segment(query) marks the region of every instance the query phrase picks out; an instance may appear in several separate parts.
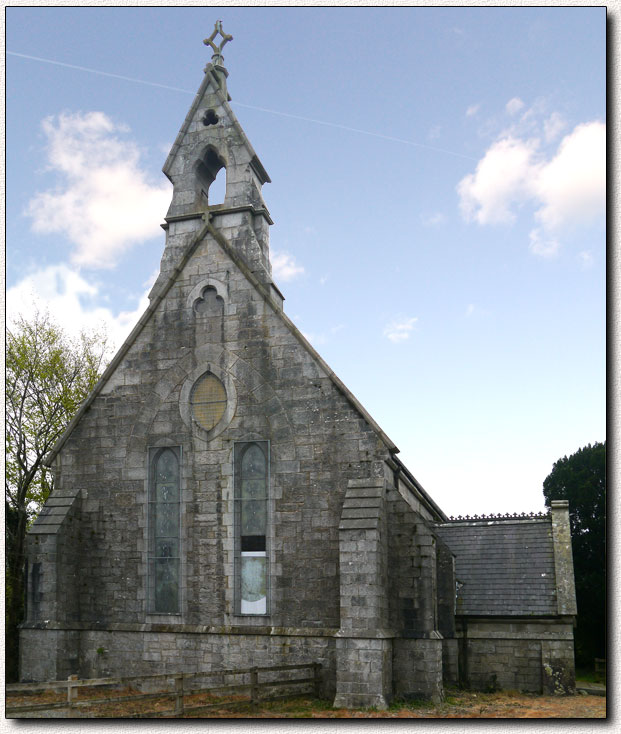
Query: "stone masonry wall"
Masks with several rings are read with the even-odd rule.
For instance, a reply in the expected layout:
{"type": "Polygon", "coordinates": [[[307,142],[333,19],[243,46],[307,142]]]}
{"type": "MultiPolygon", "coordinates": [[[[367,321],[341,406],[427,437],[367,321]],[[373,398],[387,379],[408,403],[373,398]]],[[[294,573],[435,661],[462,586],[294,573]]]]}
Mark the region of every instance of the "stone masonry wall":
{"type": "Polygon", "coordinates": [[[437,579],[438,571],[436,561],[437,540],[426,518],[419,512],[415,511],[397,489],[391,488],[388,493],[389,551],[390,625],[396,635],[393,641],[393,695],[406,698],[426,698],[438,701],[443,696],[442,677],[442,638],[438,630],[437,579]]]}
{"type": "Polygon", "coordinates": [[[336,644],[337,658],[336,694],[334,705],[340,707],[374,706],[386,709],[392,694],[392,639],[386,628],[388,621],[388,563],[386,513],[385,508],[386,482],[384,478],[373,479],[349,480],[339,526],[340,545],[339,564],[340,588],[340,627],[336,644]]]}
{"type": "Polygon", "coordinates": [[[448,686],[455,687],[459,685],[459,641],[455,638],[445,638],[442,642],[442,668],[443,682],[444,686],[448,686]]]}
{"type": "Polygon", "coordinates": [[[31,670],[31,680],[52,680],[65,678],[72,673],[82,678],[149,675],[165,672],[186,672],[234,669],[288,664],[317,662],[322,665],[322,696],[333,697],[335,690],[335,639],[331,636],[312,636],[277,634],[248,635],[235,633],[165,632],[130,630],[127,626],[108,630],[79,630],[67,631],[30,629],[26,631],[22,665],[31,670]],[[59,654],[70,644],[80,653],[78,658],[58,666],[54,663],[61,658],[59,654]]]}
{"type": "Polygon", "coordinates": [[[395,696],[408,699],[427,699],[437,702],[443,700],[442,640],[439,635],[425,639],[397,638],[393,641],[393,691],[395,696]]]}
{"type": "Polygon", "coordinates": [[[436,582],[438,598],[438,629],[444,638],[455,638],[456,585],[454,557],[447,545],[440,537],[436,537],[436,551],[437,555],[436,576],[436,582]]]}
{"type": "Polygon", "coordinates": [[[56,572],[57,580],[56,596],[57,600],[57,614],[56,619],[60,620],[73,621],[79,619],[79,593],[80,569],[79,554],[74,550],[81,545],[80,504],[79,497],[68,512],[58,534],[57,549],[57,568],[56,572]]]}
{"type": "Polygon", "coordinates": [[[58,638],[63,633],[45,629],[22,629],[20,633],[20,680],[24,682],[58,680],[59,676],[57,665],[59,660],[58,649],[58,638]]]}
{"type": "Polygon", "coordinates": [[[561,685],[570,690],[571,684],[567,682],[573,673],[573,631],[570,623],[529,621],[525,622],[495,622],[491,621],[468,621],[467,637],[461,636],[459,661],[461,682],[469,687],[480,690],[500,689],[550,693],[561,685]],[[567,674],[559,675],[561,668],[567,674]],[[560,684],[555,685],[555,677],[560,684]]]}
{"type": "Polygon", "coordinates": [[[575,693],[575,664],[573,640],[542,640],[541,646],[542,664],[542,692],[551,695],[570,695],[575,693]]]}
{"type": "Polygon", "coordinates": [[[57,563],[57,536],[53,534],[28,535],[26,541],[26,553],[28,560],[28,586],[26,594],[27,623],[34,624],[46,619],[57,619],[57,583],[56,579],[57,563]],[[38,564],[38,578],[36,583],[33,571],[33,564],[38,564]]]}
{"type": "Polygon", "coordinates": [[[389,539],[389,561],[390,625],[397,633],[412,636],[423,636],[436,628],[435,603],[433,597],[435,585],[435,568],[431,555],[434,541],[432,532],[422,516],[414,511],[396,490],[391,488],[387,495],[388,524],[390,528],[389,539]]]}
{"type": "MultiPolygon", "coordinates": [[[[76,426],[56,460],[59,488],[81,491],[80,539],[63,556],[67,562],[58,570],[64,584],[77,584],[77,614],[82,622],[101,627],[115,623],[158,623],[335,628],[340,624],[338,560],[338,526],[347,480],[383,474],[387,450],[384,443],[314,358],[211,236],[207,236],[125,355],[117,369],[76,426]],[[270,440],[269,558],[269,617],[238,617],[234,612],[233,441],[270,440]],[[182,446],[182,610],[178,616],[146,614],[147,492],[147,458],[149,446],[182,446]],[[183,397],[193,382],[209,369],[227,385],[228,399],[234,403],[230,423],[217,435],[210,436],[183,417],[183,397]],[[192,305],[203,284],[218,282],[226,299],[222,313],[197,315],[192,305]]],[[[170,223],[169,237],[186,236],[188,222],[170,223]]],[[[66,618],[69,607],[48,618],[66,618]]]]}
{"type": "Polygon", "coordinates": [[[468,674],[469,686],[477,690],[495,690],[500,689],[538,692],[542,691],[541,654],[541,641],[512,639],[494,639],[492,640],[468,640],[468,674]]]}
{"type": "Polygon", "coordinates": [[[39,628],[26,628],[20,630],[20,680],[25,682],[59,680],[66,679],[68,675],[76,673],[79,669],[80,633],[74,630],[60,629],[47,629],[42,626],[39,628]]]}
{"type": "Polygon", "coordinates": [[[386,710],[391,699],[393,678],[392,661],[393,640],[388,638],[338,637],[336,641],[336,694],[333,706],[349,708],[374,707],[386,710]]]}

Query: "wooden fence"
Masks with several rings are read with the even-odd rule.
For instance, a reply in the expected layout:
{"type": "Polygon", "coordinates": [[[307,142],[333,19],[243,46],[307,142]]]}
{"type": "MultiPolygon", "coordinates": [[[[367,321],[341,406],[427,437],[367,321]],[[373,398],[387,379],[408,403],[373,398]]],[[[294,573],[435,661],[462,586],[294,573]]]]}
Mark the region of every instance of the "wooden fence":
{"type": "Polygon", "coordinates": [[[174,699],[174,708],[169,710],[142,712],[135,714],[128,714],[126,718],[148,718],[158,716],[181,716],[185,713],[196,712],[212,708],[290,697],[309,692],[319,698],[321,675],[321,663],[307,663],[264,667],[184,673],[169,673],[141,676],[87,679],[79,679],[74,675],[65,680],[5,685],[7,703],[5,713],[6,717],[20,717],[36,711],[92,706],[105,704],[167,698],[174,699]],[[103,686],[110,688],[139,686],[143,689],[161,685],[157,691],[125,695],[112,695],[100,698],[78,699],[80,688],[90,689],[103,686]],[[67,699],[59,702],[24,705],[11,705],[8,700],[11,695],[26,694],[65,690],[67,699]],[[217,702],[187,707],[184,697],[200,694],[232,694],[246,693],[246,698],[239,700],[218,700],[217,702]],[[300,677],[290,677],[297,671],[308,671],[300,677]],[[200,684],[200,679],[212,680],[210,685],[200,684]],[[224,682],[232,677],[236,682],[224,682]]]}

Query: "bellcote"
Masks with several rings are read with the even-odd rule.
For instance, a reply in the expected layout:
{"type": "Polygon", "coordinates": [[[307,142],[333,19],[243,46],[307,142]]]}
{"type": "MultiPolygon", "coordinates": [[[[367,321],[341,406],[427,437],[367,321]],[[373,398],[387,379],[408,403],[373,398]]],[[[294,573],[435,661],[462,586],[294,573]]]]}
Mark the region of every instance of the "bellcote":
{"type": "Polygon", "coordinates": [[[163,171],[174,185],[173,198],[167,216],[176,216],[197,212],[206,212],[210,207],[209,188],[222,169],[226,170],[226,191],[224,202],[216,202],[229,208],[247,205],[251,205],[256,209],[266,209],[261,193],[261,186],[270,179],[230,106],[226,83],[228,72],[223,68],[210,63],[205,67],[205,76],[187,116],[164,165],[163,171]]]}
{"type": "Polygon", "coordinates": [[[271,282],[271,266],[269,260],[269,226],[272,222],[261,192],[263,184],[271,180],[237,119],[229,103],[231,99],[227,89],[228,73],[223,64],[222,46],[233,37],[223,33],[219,20],[212,34],[204,43],[214,50],[211,62],[204,68],[204,78],[163,167],[163,171],[173,185],[172,200],[165,219],[169,227],[174,222],[195,220],[197,230],[206,217],[226,237],[263,282],[271,282]],[[224,200],[216,201],[212,195],[212,185],[216,179],[225,178],[224,200]],[[219,33],[223,37],[218,47],[213,40],[219,33]]]}

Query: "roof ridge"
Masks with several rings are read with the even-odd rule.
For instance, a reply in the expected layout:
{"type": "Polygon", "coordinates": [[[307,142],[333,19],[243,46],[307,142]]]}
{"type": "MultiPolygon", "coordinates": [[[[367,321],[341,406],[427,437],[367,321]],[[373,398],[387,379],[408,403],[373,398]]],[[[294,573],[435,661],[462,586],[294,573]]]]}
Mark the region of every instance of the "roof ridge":
{"type": "Polygon", "coordinates": [[[472,516],[468,515],[463,516],[459,515],[456,517],[450,515],[446,524],[468,522],[505,521],[524,520],[535,520],[546,519],[550,517],[550,510],[543,512],[529,512],[496,514],[492,513],[485,515],[480,515],[476,514],[472,516]]]}
{"type": "Polygon", "coordinates": [[[221,245],[227,254],[256,288],[273,310],[276,315],[284,322],[293,335],[320,365],[326,374],[352,405],[378,434],[391,453],[398,453],[399,449],[385,433],[360,402],[335,373],[290,319],[274,301],[269,294],[265,287],[256,277],[246,264],[237,255],[223,234],[214,228],[209,220],[207,226],[210,233],[221,245]]]}
{"type": "Polygon", "coordinates": [[[181,271],[208,230],[209,222],[208,217],[204,226],[199,230],[194,240],[183,254],[178,265],[173,269],[167,279],[155,294],[140,318],[120,347],[97,382],[51,450],[44,458],[43,462],[46,466],[50,466],[52,462],[62,448],[83,415],[92,403],[111,376],[148,321],[172,286],[177,276],[181,271]]]}
{"type": "Polygon", "coordinates": [[[178,265],[174,268],[113,358],[108,366],[67,427],[54,446],[44,459],[44,464],[49,467],[86,411],[100,392],[159,305],[192,255],[199,244],[209,232],[230,258],[289,329],[293,335],[318,363],[336,387],[377,433],[391,453],[396,453],[400,450],[385,433],[360,402],[339,378],[288,317],[273,300],[265,287],[242,260],[237,255],[225,236],[211,224],[211,212],[202,215],[205,223],[181,257],[178,265]]]}

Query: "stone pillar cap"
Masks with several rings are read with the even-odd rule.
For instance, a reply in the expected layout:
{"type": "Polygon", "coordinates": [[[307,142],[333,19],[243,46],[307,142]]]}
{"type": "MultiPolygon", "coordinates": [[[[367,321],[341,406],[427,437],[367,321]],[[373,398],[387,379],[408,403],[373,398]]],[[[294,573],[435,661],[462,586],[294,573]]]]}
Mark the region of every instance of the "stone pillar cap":
{"type": "Polygon", "coordinates": [[[567,500],[552,500],[551,503],[551,508],[553,509],[557,509],[568,508],[569,506],[569,501],[567,500]]]}

